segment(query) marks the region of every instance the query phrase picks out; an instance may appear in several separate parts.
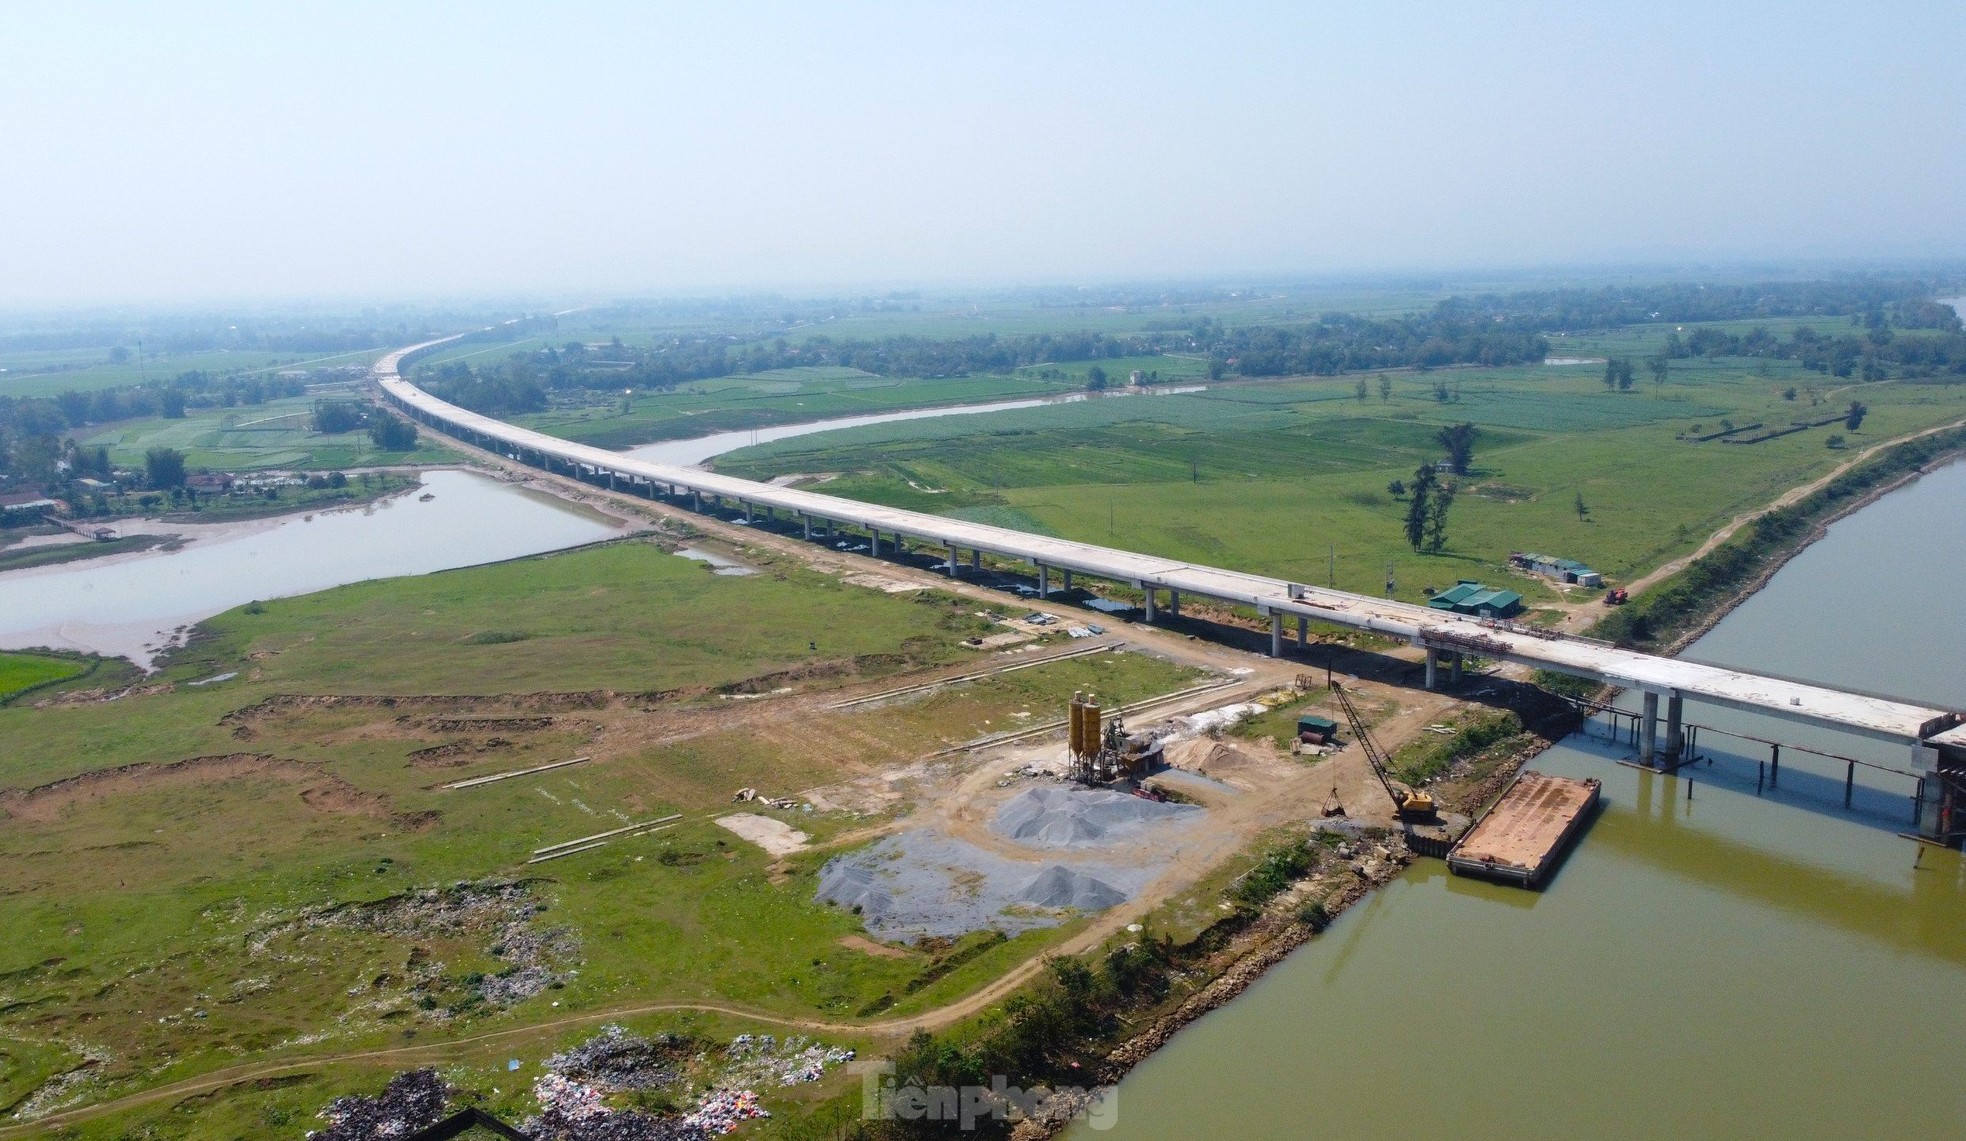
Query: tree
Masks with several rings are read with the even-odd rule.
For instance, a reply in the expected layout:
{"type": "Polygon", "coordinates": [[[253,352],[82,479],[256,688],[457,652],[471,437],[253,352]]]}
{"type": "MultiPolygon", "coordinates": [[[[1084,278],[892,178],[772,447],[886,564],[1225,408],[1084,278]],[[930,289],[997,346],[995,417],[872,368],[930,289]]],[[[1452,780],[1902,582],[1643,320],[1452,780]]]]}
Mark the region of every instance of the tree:
{"type": "Polygon", "coordinates": [[[1388,493],[1396,498],[1405,496],[1406,490],[1406,485],[1402,480],[1394,479],[1388,483],[1387,488],[1388,493]]]}
{"type": "Polygon", "coordinates": [[[1790,386],[1785,388],[1782,394],[1784,400],[1789,401],[1796,401],[1798,394],[1797,387],[1790,386]]]}
{"type": "Polygon", "coordinates": [[[1390,376],[1382,374],[1378,381],[1378,392],[1382,402],[1389,402],[1393,389],[1393,383],[1390,376]]]}
{"type": "Polygon", "coordinates": [[[1085,388],[1089,391],[1102,391],[1107,387],[1108,379],[1106,371],[1100,365],[1093,365],[1088,370],[1085,388]]]}
{"type": "Polygon", "coordinates": [[[1603,380],[1608,389],[1620,391],[1630,391],[1634,382],[1634,370],[1630,360],[1623,358],[1609,358],[1606,363],[1606,368],[1603,380]]]}
{"type": "Polygon", "coordinates": [[[1357,400],[1362,403],[1366,401],[1368,397],[1368,385],[1365,379],[1362,377],[1356,380],[1355,389],[1355,395],[1357,400]]]}
{"type": "Polygon", "coordinates": [[[1433,464],[1423,464],[1416,470],[1411,487],[1411,497],[1404,523],[1404,535],[1416,553],[1421,551],[1426,539],[1431,495],[1436,485],[1437,477],[1433,464]]]}
{"type": "Polygon", "coordinates": [[[184,485],[186,476],[184,454],[171,447],[150,448],[145,455],[146,476],[149,486],[155,489],[179,488],[184,485]]]}
{"type": "Polygon", "coordinates": [[[1465,423],[1441,428],[1435,433],[1435,439],[1447,452],[1449,465],[1456,475],[1466,475],[1471,465],[1474,447],[1479,431],[1473,423],[1465,423]]]}
{"type": "Polygon", "coordinates": [[[370,436],[376,447],[384,451],[408,451],[415,447],[418,434],[415,426],[393,415],[378,416],[370,428],[370,436]]]}
{"type": "Polygon", "coordinates": [[[1580,522],[1586,521],[1590,510],[1580,490],[1575,495],[1574,508],[1580,522]]]}
{"type": "Polygon", "coordinates": [[[1447,516],[1458,490],[1457,483],[1448,480],[1435,491],[1429,508],[1426,527],[1428,551],[1437,555],[1445,547],[1447,516]]]}
{"type": "Polygon", "coordinates": [[[1647,359],[1647,366],[1655,385],[1662,386],[1668,378],[1670,370],[1670,359],[1662,354],[1647,359]]]}
{"type": "Polygon", "coordinates": [[[322,400],[315,403],[313,414],[313,425],[316,432],[323,434],[338,434],[354,430],[362,426],[365,419],[362,407],[355,402],[322,400]]]}
{"type": "Polygon", "coordinates": [[[1825,443],[1826,447],[1833,450],[1842,449],[1845,445],[1845,438],[1840,434],[1832,434],[1826,438],[1825,443]]]}
{"type": "Polygon", "coordinates": [[[1855,432],[1859,429],[1868,412],[1867,406],[1860,401],[1852,401],[1847,412],[1844,423],[1848,431],[1855,432]]]}

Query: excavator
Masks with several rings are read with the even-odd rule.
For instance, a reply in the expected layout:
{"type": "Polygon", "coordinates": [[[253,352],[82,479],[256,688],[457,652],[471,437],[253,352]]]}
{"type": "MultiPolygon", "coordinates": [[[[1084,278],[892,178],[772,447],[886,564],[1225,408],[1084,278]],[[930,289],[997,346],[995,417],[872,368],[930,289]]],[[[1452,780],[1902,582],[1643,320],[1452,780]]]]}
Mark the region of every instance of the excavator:
{"type": "Polygon", "coordinates": [[[1342,687],[1334,682],[1331,687],[1345,714],[1354,736],[1361,746],[1374,773],[1394,804],[1397,817],[1403,821],[1434,821],[1437,817],[1437,806],[1429,793],[1409,788],[1393,780],[1389,775],[1387,758],[1369,733],[1362,717],[1342,687]]]}

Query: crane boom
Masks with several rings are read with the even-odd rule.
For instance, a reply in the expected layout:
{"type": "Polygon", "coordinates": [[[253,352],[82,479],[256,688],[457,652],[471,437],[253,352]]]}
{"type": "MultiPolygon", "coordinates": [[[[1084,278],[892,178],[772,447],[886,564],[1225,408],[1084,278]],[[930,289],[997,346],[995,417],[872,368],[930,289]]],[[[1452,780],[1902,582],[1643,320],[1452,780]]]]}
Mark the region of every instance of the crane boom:
{"type": "Polygon", "coordinates": [[[1393,783],[1389,775],[1389,759],[1370,734],[1361,715],[1342,687],[1334,682],[1331,687],[1344,712],[1354,737],[1360,744],[1375,776],[1387,792],[1401,818],[1426,819],[1434,815],[1435,807],[1431,796],[1423,792],[1401,788],[1393,783]]]}

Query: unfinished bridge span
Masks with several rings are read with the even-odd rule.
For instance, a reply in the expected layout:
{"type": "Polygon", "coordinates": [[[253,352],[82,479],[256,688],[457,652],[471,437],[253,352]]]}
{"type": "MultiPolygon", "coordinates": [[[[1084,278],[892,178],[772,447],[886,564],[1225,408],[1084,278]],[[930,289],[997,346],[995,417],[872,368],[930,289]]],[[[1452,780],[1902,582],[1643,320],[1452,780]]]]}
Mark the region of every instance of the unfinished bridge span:
{"type": "Polygon", "coordinates": [[[974,568],[983,552],[1033,566],[1043,595],[1055,570],[1068,588],[1075,573],[1130,585],[1145,594],[1145,620],[1155,622],[1164,593],[1170,612],[1178,613],[1180,595],[1188,594],[1253,608],[1270,622],[1270,653],[1286,654],[1286,621],[1294,621],[1296,641],[1302,647],[1311,620],[1390,636],[1426,650],[1426,685],[1435,688],[1442,667],[1457,673],[1464,655],[1506,661],[1638,691],[1643,697],[1637,746],[1641,761],[1661,767],[1677,760],[1684,745],[1683,701],[1688,700],[1829,727],[1910,748],[1913,771],[1923,773],[1917,822],[1921,836],[1957,845],[1966,832],[1966,714],[1915,702],[1629,650],[1602,641],[1444,612],[1419,605],[874,504],[693,469],[661,464],[535,432],[446,403],[406,381],[400,373],[415,358],[466,336],[459,335],[405,347],[377,360],[372,375],[389,402],[422,425],[518,461],[628,493],[704,506],[704,500],[791,514],[810,538],[843,524],[869,532],[877,556],[885,535],[897,553],[904,539],[946,548],[948,574],[961,575],[964,551],[974,568]]]}

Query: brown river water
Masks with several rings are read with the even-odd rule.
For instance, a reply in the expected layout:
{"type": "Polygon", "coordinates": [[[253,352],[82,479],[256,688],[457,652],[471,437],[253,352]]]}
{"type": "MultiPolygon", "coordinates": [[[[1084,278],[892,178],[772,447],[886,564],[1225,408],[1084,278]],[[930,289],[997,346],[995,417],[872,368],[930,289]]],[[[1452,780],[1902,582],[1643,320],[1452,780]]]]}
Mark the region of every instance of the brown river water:
{"type": "MultiPolygon", "coordinates": [[[[1441,862],[1421,860],[1230,1004],[1185,1030],[1121,1084],[1113,1127],[1097,1135],[1136,1141],[1201,1138],[1966,1138],[1966,867],[1957,853],[1928,849],[1895,835],[1910,824],[1911,778],[1859,768],[1852,808],[1844,809],[1844,764],[1783,749],[1779,789],[1755,791],[1765,747],[1719,736],[1721,727],[1909,769],[1907,751],[1688,703],[1688,719],[1710,725],[1689,777],[1650,775],[1616,763],[1630,748],[1580,734],[1534,762],[1543,771],[1602,778],[1606,807],[1547,890],[1534,893],[1450,877],[1441,862]]],[[[1950,588],[1966,558],[1966,463],[1937,472],[1841,521],[1689,651],[1690,656],[1966,707],[1966,598],[1950,588]]]]}

